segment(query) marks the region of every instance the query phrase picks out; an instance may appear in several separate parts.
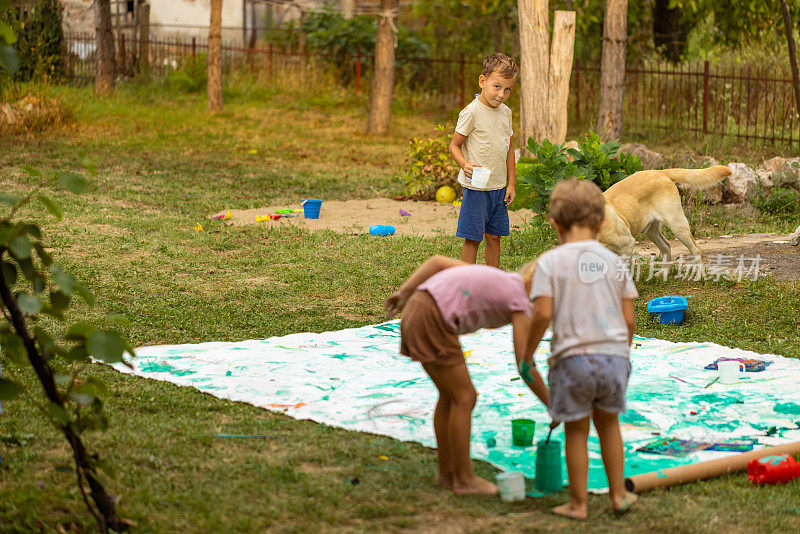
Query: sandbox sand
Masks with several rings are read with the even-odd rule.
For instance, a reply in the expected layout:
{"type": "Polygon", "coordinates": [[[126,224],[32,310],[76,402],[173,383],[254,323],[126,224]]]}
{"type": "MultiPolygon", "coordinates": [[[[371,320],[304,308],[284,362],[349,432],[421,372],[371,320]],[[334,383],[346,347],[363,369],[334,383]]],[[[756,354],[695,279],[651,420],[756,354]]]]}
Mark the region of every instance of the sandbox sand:
{"type": "MultiPolygon", "coordinates": [[[[255,224],[277,227],[290,225],[313,230],[327,229],[350,235],[367,233],[370,226],[376,224],[390,225],[395,227],[397,235],[433,236],[442,233],[455,235],[460,206],[427,201],[401,201],[379,198],[364,200],[334,201],[323,201],[319,219],[305,219],[302,213],[296,213],[297,217],[257,222],[255,217],[275,213],[277,209],[300,208],[300,205],[281,205],[245,210],[224,210],[211,215],[212,217],[231,212],[231,218],[224,222],[236,226],[255,224]],[[410,216],[400,216],[400,208],[410,213],[410,216]]],[[[534,216],[530,209],[521,209],[509,212],[511,229],[518,229],[527,224],[534,216]]]]}

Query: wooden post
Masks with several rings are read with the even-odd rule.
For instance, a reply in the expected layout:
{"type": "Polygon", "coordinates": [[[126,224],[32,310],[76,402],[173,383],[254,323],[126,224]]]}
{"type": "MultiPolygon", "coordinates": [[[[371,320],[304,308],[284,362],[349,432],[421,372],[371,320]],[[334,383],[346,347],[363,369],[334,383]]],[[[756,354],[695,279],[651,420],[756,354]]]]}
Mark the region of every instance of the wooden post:
{"type": "Polygon", "coordinates": [[[548,80],[548,123],[547,127],[548,139],[555,144],[560,144],[565,141],[567,132],[569,83],[572,67],[576,22],[576,13],[572,11],[563,11],[557,10],[554,15],[554,21],[548,80]]]}
{"type": "Polygon", "coordinates": [[[548,0],[519,0],[520,62],[520,89],[522,129],[522,143],[524,147],[530,136],[539,143],[547,137],[548,76],[550,55],[549,50],[549,23],[548,0]]]}
{"type": "Polygon", "coordinates": [[[222,95],[222,72],[221,49],[221,22],[222,0],[211,0],[210,19],[207,64],[208,79],[207,84],[208,100],[209,108],[212,113],[216,113],[222,110],[223,106],[222,95]]]}
{"type": "Polygon", "coordinates": [[[149,75],[149,48],[150,26],[150,3],[145,3],[140,5],[139,22],[139,51],[138,66],[139,72],[146,76],[149,75]]]}
{"type": "Polygon", "coordinates": [[[124,33],[120,29],[119,38],[120,69],[120,73],[124,75],[126,72],[126,38],[124,33]]]}
{"type": "Polygon", "coordinates": [[[95,36],[97,45],[96,66],[95,91],[100,95],[110,93],[113,89],[116,69],[113,37],[111,23],[111,17],[110,0],[95,0],[95,36]]]}
{"type": "Polygon", "coordinates": [[[192,37],[191,46],[191,50],[192,58],[195,59],[196,55],[196,37],[194,36],[192,37]]]}
{"type": "Polygon", "coordinates": [[[709,69],[710,65],[707,59],[704,63],[704,73],[703,96],[703,134],[706,135],[709,133],[708,126],[708,111],[710,90],[709,69]]]}
{"type": "Polygon", "coordinates": [[[579,58],[575,60],[575,73],[576,81],[575,85],[576,89],[575,93],[576,109],[576,118],[579,122],[581,118],[581,67],[580,60],[579,58]]]}
{"type": "Polygon", "coordinates": [[[781,5],[785,31],[787,40],[789,56],[794,88],[795,100],[795,115],[800,116],[800,75],[798,72],[798,68],[795,45],[793,34],[792,24],[789,11],[786,0],[781,0],[781,5]]]}
{"type": "Polygon", "coordinates": [[[361,71],[361,45],[357,45],[356,64],[355,89],[356,95],[360,95],[361,71]]]}
{"type": "Polygon", "coordinates": [[[373,134],[385,134],[388,130],[391,114],[391,103],[394,85],[395,65],[395,48],[397,4],[397,0],[381,0],[381,9],[375,47],[375,62],[367,132],[373,134]]]}
{"type": "Polygon", "coordinates": [[[268,62],[269,68],[269,76],[272,77],[273,71],[273,53],[274,45],[273,43],[269,43],[269,50],[268,54],[269,64],[268,62]]]}
{"type": "Polygon", "coordinates": [[[627,7],[628,0],[606,0],[602,49],[601,72],[600,103],[595,130],[603,140],[619,139],[622,131],[625,70],[627,7]]]}
{"type": "Polygon", "coordinates": [[[459,63],[460,69],[460,107],[464,107],[466,103],[465,100],[465,63],[463,51],[460,55],[459,63]]]}

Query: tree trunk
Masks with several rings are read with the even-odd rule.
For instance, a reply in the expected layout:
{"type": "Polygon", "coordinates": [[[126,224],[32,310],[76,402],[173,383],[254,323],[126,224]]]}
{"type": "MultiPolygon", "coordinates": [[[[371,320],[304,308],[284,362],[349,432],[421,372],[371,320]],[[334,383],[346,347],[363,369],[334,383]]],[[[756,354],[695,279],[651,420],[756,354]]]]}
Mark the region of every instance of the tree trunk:
{"type": "Polygon", "coordinates": [[[655,0],[653,7],[653,35],[655,48],[660,51],[661,55],[673,63],[679,62],[681,58],[686,44],[689,28],[682,20],[682,11],[679,7],[669,8],[670,0],[655,0]]]}
{"type": "Polygon", "coordinates": [[[549,31],[548,0],[519,0],[518,6],[519,18],[520,48],[520,88],[522,137],[524,146],[530,136],[539,143],[547,137],[549,50],[549,31]]]}
{"type": "Polygon", "coordinates": [[[795,116],[800,115],[800,75],[798,72],[798,68],[795,43],[792,31],[792,24],[788,7],[786,0],[781,0],[781,5],[785,31],[786,35],[793,82],[795,98],[795,116]]]}
{"type": "Polygon", "coordinates": [[[222,89],[221,37],[221,16],[222,0],[211,0],[210,9],[210,20],[207,65],[208,78],[207,82],[208,100],[209,108],[212,113],[220,112],[223,108],[222,89]]]}
{"type": "Polygon", "coordinates": [[[375,47],[375,55],[374,74],[367,130],[369,134],[385,134],[388,130],[391,113],[391,105],[394,83],[395,59],[396,14],[397,0],[381,0],[381,7],[382,12],[380,16],[375,47]]]}
{"type": "Polygon", "coordinates": [[[606,0],[602,49],[600,103],[595,130],[604,141],[620,138],[622,129],[625,70],[627,9],[627,0],[606,0]]]}
{"type": "Polygon", "coordinates": [[[342,16],[344,19],[349,20],[353,18],[355,5],[354,0],[340,0],[340,4],[342,16]]]}
{"type": "Polygon", "coordinates": [[[115,53],[113,37],[111,25],[111,15],[110,0],[95,0],[96,62],[96,69],[95,90],[97,94],[102,95],[108,94],[113,90],[114,86],[115,72],[116,68],[115,61],[115,53]]]}
{"type": "Polygon", "coordinates": [[[548,119],[547,138],[556,145],[565,142],[567,130],[567,109],[569,90],[569,84],[572,68],[576,22],[576,13],[572,11],[555,11],[548,83],[548,119]]]}

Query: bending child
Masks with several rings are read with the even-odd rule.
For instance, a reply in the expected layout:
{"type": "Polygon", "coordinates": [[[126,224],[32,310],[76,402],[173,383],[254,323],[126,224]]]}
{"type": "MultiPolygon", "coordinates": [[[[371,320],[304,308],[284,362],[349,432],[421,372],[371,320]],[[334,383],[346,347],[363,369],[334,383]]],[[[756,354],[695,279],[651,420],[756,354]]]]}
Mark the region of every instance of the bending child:
{"type": "Polygon", "coordinates": [[[587,518],[588,434],[591,417],[598,434],[603,462],[607,474],[612,508],[617,514],[627,511],[637,496],[626,492],[623,479],[624,453],[617,414],[625,410],[625,392],[631,368],[629,350],[635,327],[633,300],[638,294],[627,268],[620,258],[600,244],[596,239],[604,214],[604,198],[599,188],[591,182],[573,179],[558,183],[552,192],[549,206],[551,223],[556,230],[561,245],[543,254],[538,260],[531,295],[535,302],[528,353],[535,350],[551,320],[553,325],[548,380],[550,391],[549,413],[553,420],[565,422],[565,450],[571,501],[553,509],[553,513],[576,519],[587,518]]]}
{"type": "Polygon", "coordinates": [[[464,240],[462,247],[461,260],[467,263],[476,263],[478,248],[485,238],[485,264],[499,268],[501,236],[508,236],[510,232],[507,205],[515,199],[515,159],[510,140],[513,134],[511,109],[505,104],[516,81],[518,67],[510,57],[501,53],[494,53],[483,60],[483,69],[478,81],[482,93],[461,111],[449,147],[450,154],[460,167],[458,181],[462,187],[463,198],[460,209],[456,235],[464,240]],[[472,182],[474,167],[483,167],[490,171],[487,183],[472,182]]]}
{"type": "MultiPolygon", "coordinates": [[[[401,353],[419,361],[437,388],[439,396],[434,415],[434,428],[438,450],[438,485],[452,488],[455,493],[496,494],[498,490],[494,484],[475,475],[470,462],[470,442],[471,414],[476,402],[477,395],[469,374],[458,336],[484,328],[496,328],[511,323],[513,327],[513,344],[518,365],[528,359],[523,352],[527,349],[532,309],[529,296],[535,264],[531,262],[518,273],[509,273],[493,267],[471,265],[441,256],[434,256],[425,262],[385,303],[387,315],[392,317],[406,307],[401,322],[401,353]]],[[[548,391],[537,370],[528,368],[523,377],[530,388],[544,404],[548,405],[548,391]]]]}

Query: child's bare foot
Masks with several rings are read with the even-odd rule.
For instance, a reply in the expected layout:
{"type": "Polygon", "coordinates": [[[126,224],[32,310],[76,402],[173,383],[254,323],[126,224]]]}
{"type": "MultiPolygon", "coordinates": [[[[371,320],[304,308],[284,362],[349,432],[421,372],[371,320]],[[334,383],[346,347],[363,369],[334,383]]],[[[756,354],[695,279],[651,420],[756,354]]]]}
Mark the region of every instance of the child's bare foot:
{"type": "Polygon", "coordinates": [[[565,504],[555,507],[551,509],[552,513],[564,517],[571,519],[582,520],[587,518],[587,509],[586,505],[580,506],[576,505],[571,501],[565,504]]]}
{"type": "Polygon", "coordinates": [[[627,491],[622,499],[612,499],[612,508],[614,512],[619,515],[623,514],[629,511],[631,507],[639,497],[635,494],[627,491]]]}
{"type": "Polygon", "coordinates": [[[457,480],[453,480],[453,489],[456,494],[479,494],[494,495],[498,494],[498,489],[496,485],[482,478],[476,476],[468,483],[462,483],[457,480]]]}

